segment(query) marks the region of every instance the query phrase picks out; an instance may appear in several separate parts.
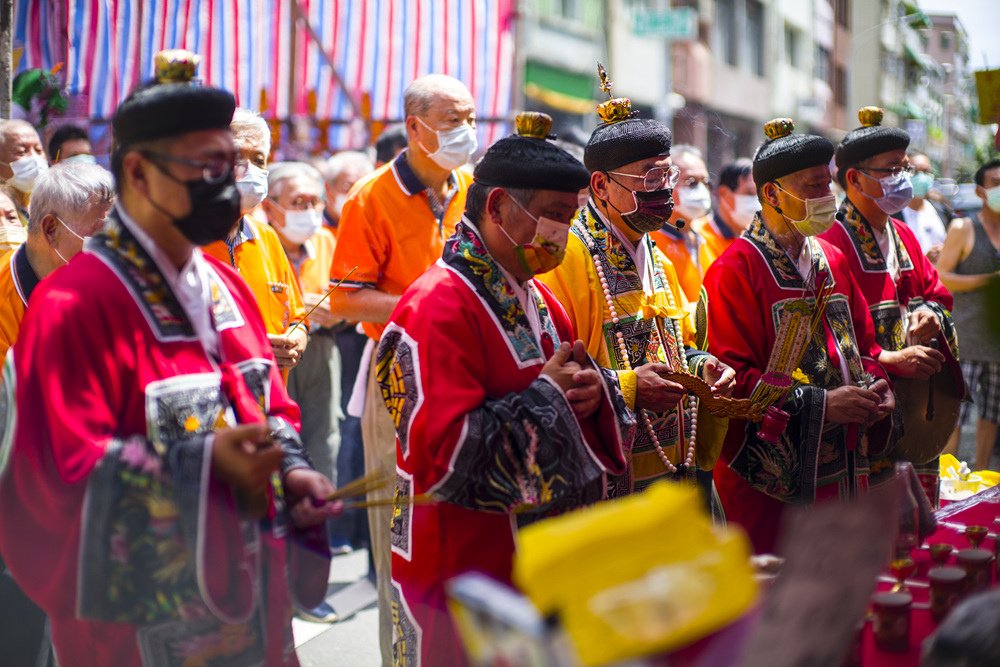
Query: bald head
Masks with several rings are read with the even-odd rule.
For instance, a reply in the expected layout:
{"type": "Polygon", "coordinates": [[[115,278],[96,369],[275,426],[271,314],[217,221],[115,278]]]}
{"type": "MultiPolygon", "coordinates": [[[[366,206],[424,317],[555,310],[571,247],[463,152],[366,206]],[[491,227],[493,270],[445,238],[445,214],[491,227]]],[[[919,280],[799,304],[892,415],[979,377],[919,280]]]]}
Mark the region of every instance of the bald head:
{"type": "Polygon", "coordinates": [[[413,80],[404,93],[404,112],[407,117],[412,116],[426,117],[436,102],[443,100],[450,100],[461,103],[466,103],[469,107],[473,106],[472,96],[465,84],[453,77],[441,74],[429,74],[413,80]]]}
{"type": "Polygon", "coordinates": [[[21,158],[34,155],[44,157],[44,152],[39,134],[31,124],[23,120],[17,119],[0,121],[0,178],[7,180],[11,178],[13,174],[9,164],[21,158]]]}

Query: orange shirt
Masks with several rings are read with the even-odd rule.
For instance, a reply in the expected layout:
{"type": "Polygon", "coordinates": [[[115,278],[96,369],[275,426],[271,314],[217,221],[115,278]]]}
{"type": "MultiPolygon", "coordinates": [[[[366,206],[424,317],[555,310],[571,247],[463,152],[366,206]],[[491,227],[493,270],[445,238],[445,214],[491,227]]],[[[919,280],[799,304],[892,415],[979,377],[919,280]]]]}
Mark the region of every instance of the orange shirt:
{"type": "Polygon", "coordinates": [[[300,264],[291,263],[299,280],[299,285],[303,294],[325,294],[330,288],[330,273],[336,242],[333,232],[328,227],[323,227],[304,244],[305,255],[300,264]]]}
{"type": "Polygon", "coordinates": [[[303,320],[305,312],[298,280],[276,233],[269,225],[245,216],[242,220],[240,228],[233,242],[221,241],[210,244],[202,248],[204,252],[236,268],[253,293],[269,334],[284,334],[292,323],[303,320]]]}
{"type": "Polygon", "coordinates": [[[703,275],[714,262],[738,237],[734,235],[727,225],[716,216],[713,221],[706,217],[696,221],[692,225],[695,232],[700,236],[701,240],[699,247],[699,266],[703,275]]]}
{"type": "MultiPolygon", "coordinates": [[[[396,158],[356,184],[345,203],[338,228],[336,247],[330,277],[332,283],[341,280],[356,266],[354,273],[338,289],[356,290],[363,288],[373,288],[392,295],[401,295],[413,281],[441,256],[445,239],[451,235],[464,212],[466,191],[472,179],[470,174],[462,170],[452,172],[453,195],[436,213],[426,189],[409,165],[404,151],[396,158]]],[[[380,337],[385,324],[364,322],[363,327],[367,335],[376,340],[380,337]]]]}
{"type": "Polygon", "coordinates": [[[690,304],[697,304],[699,298],[702,281],[702,276],[697,263],[688,246],[687,234],[667,225],[660,230],[651,232],[650,235],[655,244],[674,266],[680,286],[690,304]]]}
{"type": "Polygon", "coordinates": [[[4,357],[11,346],[16,342],[28,299],[32,291],[40,280],[28,262],[24,245],[5,253],[0,258],[0,360],[4,357]]]}

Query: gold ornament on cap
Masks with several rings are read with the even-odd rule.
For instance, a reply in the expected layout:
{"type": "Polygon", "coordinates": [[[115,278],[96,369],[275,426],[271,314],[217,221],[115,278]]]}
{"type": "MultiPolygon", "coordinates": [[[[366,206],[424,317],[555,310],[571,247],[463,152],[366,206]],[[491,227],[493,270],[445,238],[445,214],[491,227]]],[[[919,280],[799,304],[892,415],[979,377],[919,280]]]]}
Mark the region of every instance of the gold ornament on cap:
{"type": "Polygon", "coordinates": [[[542,112],[527,111],[516,114],[515,118],[515,126],[517,135],[524,137],[540,139],[545,139],[549,134],[553,124],[553,119],[548,115],[542,112]]]}
{"type": "Polygon", "coordinates": [[[880,125],[884,116],[884,112],[882,108],[875,106],[866,106],[858,110],[858,117],[861,123],[862,127],[868,127],[880,125]]]}
{"type": "Polygon", "coordinates": [[[601,90],[608,94],[609,100],[598,105],[597,110],[599,116],[604,123],[608,124],[618,122],[629,118],[634,115],[631,106],[631,102],[629,98],[622,97],[614,98],[611,92],[612,81],[609,80],[607,73],[603,65],[599,61],[597,67],[600,83],[601,90]]]}
{"type": "Polygon", "coordinates": [[[767,138],[772,141],[782,137],[788,136],[792,134],[794,130],[794,121],[790,118],[777,118],[769,121],[764,125],[764,132],[767,138]]]}
{"type": "Polygon", "coordinates": [[[180,49],[158,51],[154,57],[154,61],[156,77],[159,83],[183,83],[190,82],[195,76],[201,58],[191,51],[180,49]]]}

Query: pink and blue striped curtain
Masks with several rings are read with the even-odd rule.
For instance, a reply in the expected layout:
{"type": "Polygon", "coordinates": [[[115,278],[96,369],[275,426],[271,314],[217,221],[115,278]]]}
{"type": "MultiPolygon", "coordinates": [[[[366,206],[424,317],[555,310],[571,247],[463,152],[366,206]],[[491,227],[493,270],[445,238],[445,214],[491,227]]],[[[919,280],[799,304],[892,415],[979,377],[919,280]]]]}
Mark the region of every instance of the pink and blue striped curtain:
{"type": "MultiPolygon", "coordinates": [[[[188,48],[203,57],[199,75],[209,84],[232,90],[241,106],[262,110],[267,116],[282,119],[303,115],[333,121],[330,144],[335,147],[356,145],[360,142],[349,97],[336,81],[323,53],[332,61],[354,99],[369,96],[373,120],[402,119],[403,89],[416,77],[433,71],[449,74],[465,82],[472,92],[481,118],[505,118],[510,114],[514,53],[513,19],[516,0],[15,0],[15,44],[25,48],[20,68],[50,68],[62,61],[68,92],[83,101],[87,116],[106,120],[133,87],[153,74],[153,54],[164,48],[188,48]],[[307,30],[296,24],[295,2],[320,42],[313,41],[307,30]],[[263,90],[267,107],[260,109],[263,90]]],[[[487,146],[504,131],[501,123],[483,123],[480,139],[487,146]]]]}

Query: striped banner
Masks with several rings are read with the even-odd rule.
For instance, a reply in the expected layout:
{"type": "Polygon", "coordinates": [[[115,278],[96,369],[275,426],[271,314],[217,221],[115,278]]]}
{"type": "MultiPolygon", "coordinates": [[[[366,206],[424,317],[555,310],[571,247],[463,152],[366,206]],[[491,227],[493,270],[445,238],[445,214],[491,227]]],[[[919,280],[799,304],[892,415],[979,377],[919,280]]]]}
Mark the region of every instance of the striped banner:
{"type": "MultiPolygon", "coordinates": [[[[20,68],[51,68],[62,61],[69,94],[82,97],[92,119],[108,119],[130,90],[153,74],[153,54],[164,48],[187,48],[202,56],[200,75],[207,84],[232,90],[241,106],[260,110],[269,118],[309,117],[330,122],[329,147],[359,147],[366,139],[365,119],[359,119],[353,109],[362,107],[362,99],[370,100],[370,121],[397,121],[403,118],[403,91],[414,78],[430,72],[447,73],[465,82],[472,92],[481,118],[505,118],[510,114],[514,57],[513,23],[516,0],[15,0],[15,44],[25,48],[20,68]],[[336,69],[349,91],[339,86],[329,63],[336,69]],[[301,16],[308,22],[308,27],[296,21],[301,16]]],[[[488,145],[506,131],[502,123],[483,123],[480,132],[481,145],[488,145]]]]}

